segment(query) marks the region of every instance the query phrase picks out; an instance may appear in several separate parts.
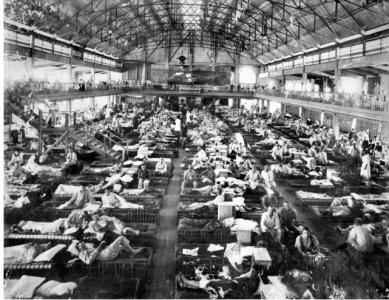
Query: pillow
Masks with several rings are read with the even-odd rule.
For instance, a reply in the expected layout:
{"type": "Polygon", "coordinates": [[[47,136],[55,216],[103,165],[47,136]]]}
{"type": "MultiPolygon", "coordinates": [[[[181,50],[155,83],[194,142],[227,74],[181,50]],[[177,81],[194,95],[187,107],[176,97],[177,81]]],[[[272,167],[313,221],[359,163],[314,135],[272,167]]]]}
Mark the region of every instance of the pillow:
{"type": "Polygon", "coordinates": [[[6,294],[7,298],[19,298],[29,299],[34,297],[35,290],[47,279],[44,277],[40,277],[23,275],[10,289],[6,294]]]}
{"type": "Polygon", "coordinates": [[[52,260],[61,250],[66,248],[66,245],[64,244],[59,244],[55,246],[37,256],[33,261],[36,262],[48,262],[52,260]]]}
{"type": "Polygon", "coordinates": [[[37,289],[35,294],[44,298],[61,297],[65,297],[63,296],[70,297],[73,293],[76,288],[77,288],[77,284],[73,282],[69,282],[63,283],[57,281],[51,280],[49,281],[48,281],[42,285],[37,289]]]}

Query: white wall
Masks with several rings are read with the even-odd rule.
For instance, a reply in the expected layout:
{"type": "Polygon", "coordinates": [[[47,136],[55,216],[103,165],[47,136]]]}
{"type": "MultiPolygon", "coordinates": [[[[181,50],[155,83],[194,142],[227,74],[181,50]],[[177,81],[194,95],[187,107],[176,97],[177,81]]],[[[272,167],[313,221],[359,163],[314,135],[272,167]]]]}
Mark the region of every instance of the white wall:
{"type": "Polygon", "coordinates": [[[277,102],[270,101],[270,104],[268,108],[267,108],[270,113],[273,113],[277,111],[277,110],[280,111],[281,111],[281,103],[277,102]]]}
{"type": "Polygon", "coordinates": [[[239,66],[239,83],[242,84],[256,84],[256,77],[258,73],[258,71],[256,67],[247,65],[243,65],[239,66]]]}
{"type": "Polygon", "coordinates": [[[309,92],[314,91],[319,91],[319,85],[315,84],[314,81],[315,80],[306,80],[308,81],[304,84],[302,80],[295,80],[287,79],[285,82],[285,90],[296,91],[305,91],[309,92]]]}
{"type": "Polygon", "coordinates": [[[340,82],[339,92],[344,93],[357,94],[361,94],[363,90],[363,77],[359,76],[351,77],[343,77],[342,75],[340,82]]]}
{"type": "Polygon", "coordinates": [[[274,86],[276,90],[277,90],[281,88],[281,80],[267,77],[265,78],[259,78],[259,80],[258,81],[261,86],[267,86],[267,88],[272,89],[274,86]]]}
{"type": "Polygon", "coordinates": [[[240,101],[241,106],[243,105],[247,110],[251,111],[251,107],[255,105],[257,102],[257,100],[253,99],[241,99],[241,103],[240,101]]]}
{"type": "Polygon", "coordinates": [[[62,82],[67,83],[69,75],[68,70],[64,69],[57,69],[49,67],[33,68],[31,70],[31,67],[27,61],[23,61],[21,62],[5,60],[4,63],[4,67],[5,77],[4,75],[5,82],[26,81],[30,78],[29,77],[36,81],[41,81],[53,83],[56,82],[62,82]]]}

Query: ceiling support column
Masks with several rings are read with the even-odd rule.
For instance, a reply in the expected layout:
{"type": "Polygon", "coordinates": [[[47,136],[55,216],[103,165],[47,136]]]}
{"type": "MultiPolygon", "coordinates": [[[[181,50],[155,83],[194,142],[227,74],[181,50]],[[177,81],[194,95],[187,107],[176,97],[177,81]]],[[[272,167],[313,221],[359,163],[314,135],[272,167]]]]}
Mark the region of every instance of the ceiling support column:
{"type": "Polygon", "coordinates": [[[333,132],[336,139],[338,139],[340,134],[340,124],[339,115],[335,114],[333,116],[333,132]]]}
{"type": "Polygon", "coordinates": [[[91,79],[93,85],[95,82],[95,69],[93,68],[91,68],[91,79]]]}
{"type": "Polygon", "coordinates": [[[237,53],[235,55],[235,62],[234,60],[235,68],[234,84],[235,86],[239,85],[239,71],[240,59],[240,55],[241,54],[237,53]]]}
{"type": "Polygon", "coordinates": [[[66,67],[67,74],[66,83],[70,84],[71,83],[73,82],[73,75],[72,64],[70,63],[71,64],[67,64],[66,67]]]}

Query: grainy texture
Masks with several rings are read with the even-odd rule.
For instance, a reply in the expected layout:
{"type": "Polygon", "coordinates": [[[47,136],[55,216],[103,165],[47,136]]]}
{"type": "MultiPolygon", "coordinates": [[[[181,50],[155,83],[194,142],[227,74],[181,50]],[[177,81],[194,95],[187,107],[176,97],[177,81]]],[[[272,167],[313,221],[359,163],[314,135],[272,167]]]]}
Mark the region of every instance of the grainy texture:
{"type": "Polygon", "coordinates": [[[167,192],[160,211],[160,218],[159,227],[157,233],[157,238],[155,252],[153,258],[152,269],[150,281],[150,284],[147,289],[145,298],[161,299],[174,298],[175,290],[175,286],[174,282],[175,278],[175,247],[177,239],[177,204],[180,198],[180,174],[181,170],[180,163],[184,154],[181,150],[180,152],[179,158],[173,160],[174,168],[172,177],[168,186],[167,192]]]}

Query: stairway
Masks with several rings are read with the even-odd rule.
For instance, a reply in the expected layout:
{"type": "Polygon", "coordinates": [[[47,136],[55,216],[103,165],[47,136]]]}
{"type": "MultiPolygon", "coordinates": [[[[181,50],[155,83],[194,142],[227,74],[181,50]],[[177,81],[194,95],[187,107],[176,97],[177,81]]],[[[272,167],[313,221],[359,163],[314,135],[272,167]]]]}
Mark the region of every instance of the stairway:
{"type": "Polygon", "coordinates": [[[106,149],[105,148],[104,143],[95,138],[90,135],[88,136],[86,132],[82,129],[78,130],[69,132],[69,136],[75,140],[75,141],[83,143],[86,146],[95,151],[100,155],[104,157],[108,156],[110,158],[114,160],[121,160],[122,158],[122,154],[113,150],[108,145],[106,149]]]}

